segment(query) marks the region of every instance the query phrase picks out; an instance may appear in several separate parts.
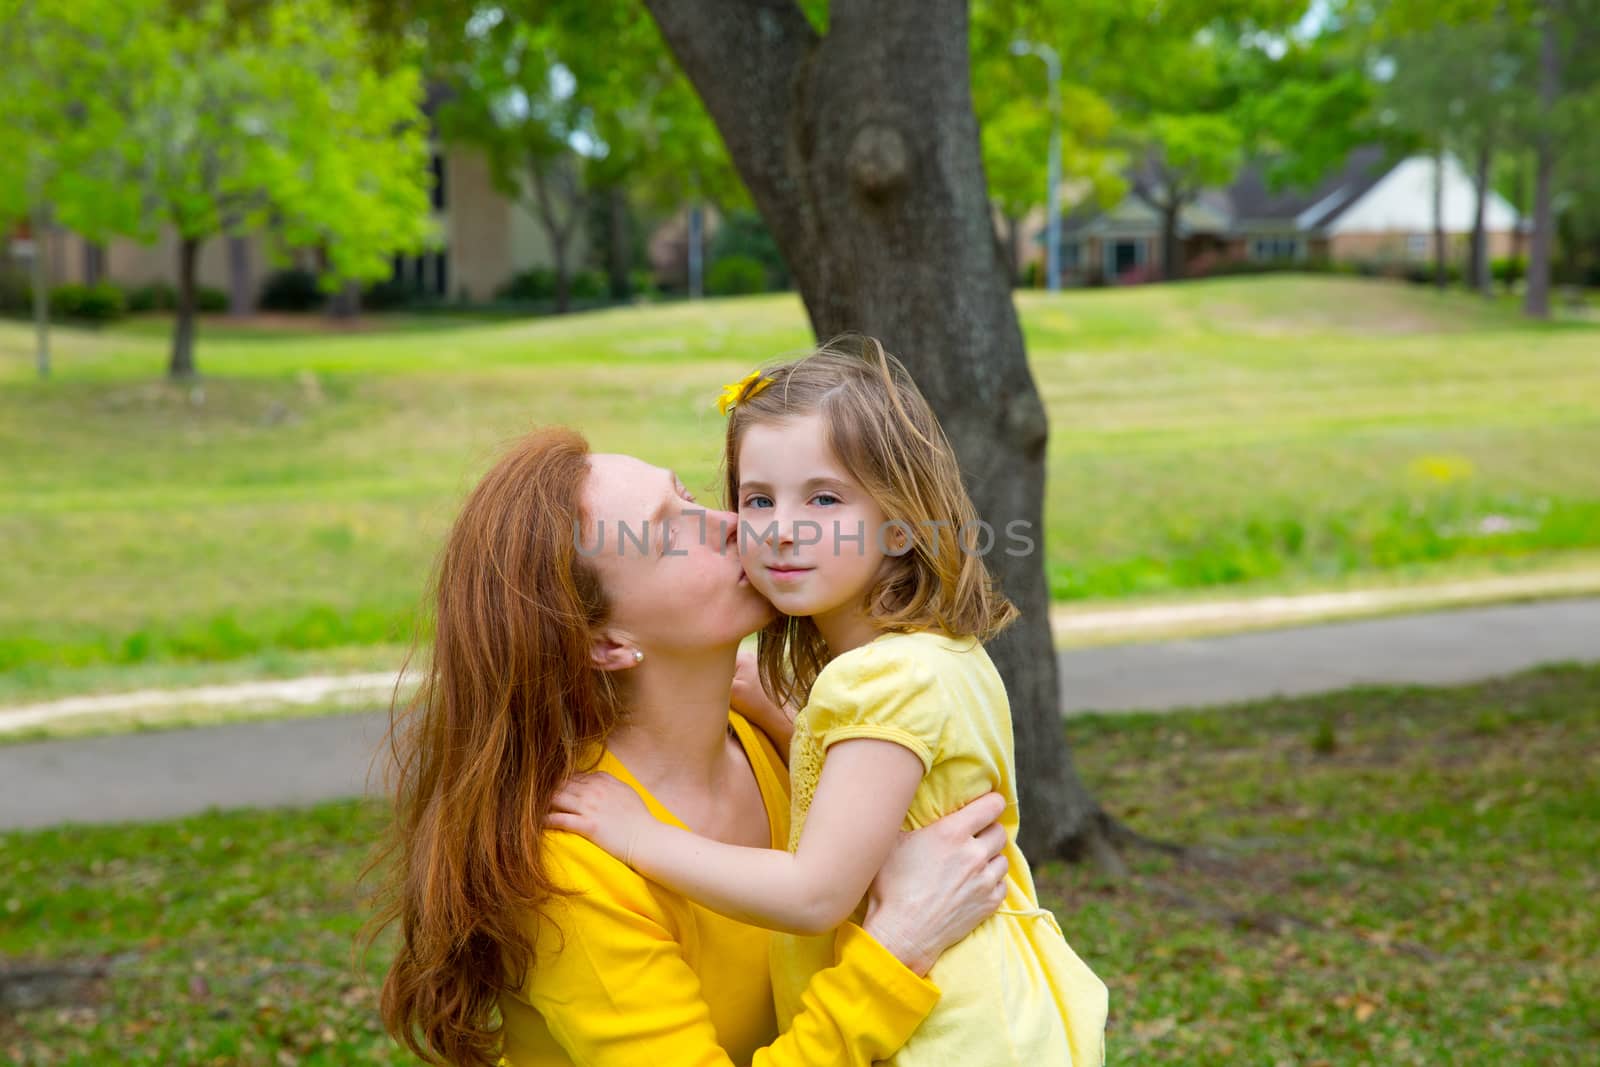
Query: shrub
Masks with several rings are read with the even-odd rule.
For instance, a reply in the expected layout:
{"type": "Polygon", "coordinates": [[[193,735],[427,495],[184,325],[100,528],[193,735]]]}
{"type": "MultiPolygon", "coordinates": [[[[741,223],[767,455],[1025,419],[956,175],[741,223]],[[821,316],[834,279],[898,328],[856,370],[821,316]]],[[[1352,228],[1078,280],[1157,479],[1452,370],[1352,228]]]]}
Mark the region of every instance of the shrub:
{"type": "Polygon", "coordinates": [[[25,275],[20,272],[0,270],[0,313],[20,313],[32,311],[32,288],[25,275]]]}
{"type": "Polygon", "coordinates": [[[660,294],[654,273],[649,270],[634,270],[629,272],[629,281],[632,298],[650,300],[657,298],[660,294]]]}
{"type": "Polygon", "coordinates": [[[586,270],[574,273],[569,282],[569,294],[573,300],[601,300],[609,297],[609,281],[603,272],[596,270],[586,270]]]}
{"type": "MultiPolygon", "coordinates": [[[[1434,264],[1410,264],[1405,268],[1404,277],[1409,281],[1415,284],[1432,284],[1435,279],[1435,273],[1434,264]]],[[[1454,284],[1459,282],[1461,278],[1461,271],[1458,265],[1451,263],[1446,263],[1444,270],[1444,277],[1446,284],[1454,284]]]]}
{"type": "Polygon", "coordinates": [[[176,307],[176,291],[172,285],[163,281],[158,281],[128,288],[126,292],[126,305],[129,312],[171,311],[176,307]]]}
{"type": "Polygon", "coordinates": [[[321,306],[326,300],[326,294],[320,289],[316,276],[308,271],[295,268],[275,272],[267,278],[263,285],[258,304],[264,310],[300,312],[313,310],[321,306]]]}
{"type": "Polygon", "coordinates": [[[1495,282],[1504,285],[1510,285],[1522,280],[1526,274],[1526,260],[1523,256],[1494,258],[1491,262],[1491,274],[1495,282]]]}
{"type": "Polygon", "coordinates": [[[773,236],[759,213],[746,209],[730,211],[722,220],[711,240],[708,255],[712,263],[735,257],[753,259],[763,266],[765,274],[762,288],[786,289],[790,283],[790,272],[773,236]]]}
{"type": "Polygon", "coordinates": [[[712,294],[722,296],[764,292],[767,287],[767,269],[759,260],[749,256],[732,255],[715,262],[708,273],[706,281],[707,290],[712,294]]]}
{"type": "Polygon", "coordinates": [[[90,286],[71,284],[57,287],[50,292],[51,309],[62,318],[94,323],[112,322],[125,314],[126,303],[122,290],[109,283],[102,283],[90,286]]]}
{"type": "Polygon", "coordinates": [[[411,288],[402,282],[391,278],[371,285],[362,291],[360,301],[363,309],[374,311],[387,311],[401,309],[411,304],[416,297],[411,288]]]}
{"type": "Polygon", "coordinates": [[[213,313],[225,311],[229,308],[229,297],[223,290],[206,286],[199,286],[196,293],[196,308],[197,312],[213,313]]]}
{"type": "Polygon", "coordinates": [[[532,302],[553,299],[556,289],[556,274],[552,269],[541,267],[533,267],[515,274],[497,290],[496,297],[503,300],[532,302]]]}

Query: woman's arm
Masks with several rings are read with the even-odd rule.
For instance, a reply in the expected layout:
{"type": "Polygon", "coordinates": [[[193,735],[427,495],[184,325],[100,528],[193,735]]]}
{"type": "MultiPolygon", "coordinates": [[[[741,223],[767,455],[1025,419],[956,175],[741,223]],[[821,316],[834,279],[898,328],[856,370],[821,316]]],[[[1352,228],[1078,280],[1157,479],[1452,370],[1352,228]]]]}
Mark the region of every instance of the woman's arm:
{"type": "MultiPolygon", "coordinates": [[[[847,923],[836,936],[835,965],[813,975],[789,1030],[754,1055],[754,1067],[814,1067],[867,1064],[889,1058],[910,1037],[938,1001],[938,988],[920,978],[944,950],[966,936],[1004,901],[1006,833],[995,821],[1004,810],[1004,798],[992,793],[916,832],[902,835],[872,886],[864,929],[847,923]]],[[[559,899],[541,924],[538,956],[517,995],[536,1010],[573,1061],[599,1067],[674,1066],[725,1067],[732,1062],[719,1043],[697,975],[686,961],[658,895],[643,879],[594,846],[571,839],[553,849],[558,876],[574,893],[559,899]]]]}
{"type": "Polygon", "coordinates": [[[925,768],[918,755],[891,741],[863,738],[840,741],[828,750],[797,850],[793,853],[723,844],[656,821],[633,790],[610,775],[595,774],[572,780],[555,798],[550,824],[582,834],[656,882],[708,908],[741,921],[798,934],[819,934],[838,926],[855,910],[893,847],[925,768]]]}
{"type": "MultiPolygon", "coordinates": [[[[551,1035],[575,1062],[598,1067],[731,1067],[732,1061],[720,1043],[697,973],[685,958],[671,919],[645,880],[591,846],[578,842],[561,849],[560,877],[577,892],[553,903],[540,931],[538,954],[517,995],[541,1015],[551,1035]]],[[[907,1040],[938,1001],[938,988],[914,974],[858,926],[845,926],[836,937],[834,965],[814,975],[789,1030],[754,1055],[755,1067],[825,1067],[869,1064],[889,1057],[907,1040]]],[[[507,1033],[508,1052],[517,1045],[517,1033],[507,1033]]],[[[960,930],[946,927],[936,932],[943,939],[960,930]]],[[[949,900],[973,897],[964,887],[949,900]]],[[[514,1013],[507,1026],[520,1025],[514,1013]]]]}

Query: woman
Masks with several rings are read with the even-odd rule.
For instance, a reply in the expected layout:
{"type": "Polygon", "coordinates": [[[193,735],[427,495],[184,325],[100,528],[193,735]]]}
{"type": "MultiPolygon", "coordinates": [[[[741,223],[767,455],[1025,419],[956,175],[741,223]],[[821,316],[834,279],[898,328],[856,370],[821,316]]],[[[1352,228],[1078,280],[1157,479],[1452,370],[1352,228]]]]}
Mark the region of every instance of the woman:
{"type": "Polygon", "coordinates": [[[937,1001],[937,989],[921,977],[941,951],[968,933],[999,904],[1005,867],[999,797],[987,797],[904,841],[875,883],[867,918],[837,933],[834,966],[818,973],[790,1030],[777,1038],[767,964],[768,932],[718,916],[653,885],[579,836],[542,829],[555,790],[576,771],[605,769],[636,788],[657,817],[729,843],[778,848],[787,840],[789,804],[784,766],[769,741],[728,709],[738,643],[772,618],[772,609],[746,582],[735,550],[735,516],[701,509],[672,473],[626,456],[590,455],[581,436],[559,428],[531,434],[490,469],[464,505],[437,564],[434,652],[408,720],[392,733],[398,780],[389,897],[379,925],[398,919],[401,943],[383,989],[382,1010],[389,1031],[425,1058],[463,1064],[584,1064],[869,1063],[902,1045],[937,1001]]]}

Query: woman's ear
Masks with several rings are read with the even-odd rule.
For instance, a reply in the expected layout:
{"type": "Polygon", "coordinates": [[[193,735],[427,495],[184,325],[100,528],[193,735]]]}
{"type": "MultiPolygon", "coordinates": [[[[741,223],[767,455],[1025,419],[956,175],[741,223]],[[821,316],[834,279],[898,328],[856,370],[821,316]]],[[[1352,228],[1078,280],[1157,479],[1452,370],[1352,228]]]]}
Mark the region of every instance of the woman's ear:
{"type": "Polygon", "coordinates": [[[592,639],[590,649],[591,664],[599,670],[612,671],[630,669],[639,665],[644,660],[644,653],[624,635],[605,632],[592,639]]]}

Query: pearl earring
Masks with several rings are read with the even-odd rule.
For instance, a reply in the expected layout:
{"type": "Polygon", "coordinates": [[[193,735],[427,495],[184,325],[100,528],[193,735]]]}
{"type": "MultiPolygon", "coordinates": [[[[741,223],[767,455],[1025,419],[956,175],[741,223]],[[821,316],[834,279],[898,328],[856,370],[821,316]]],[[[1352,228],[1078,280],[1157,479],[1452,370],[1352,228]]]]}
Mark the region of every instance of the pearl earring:
{"type": "Polygon", "coordinates": [[[640,650],[633,650],[633,656],[635,664],[642,663],[645,657],[643,652],[640,650]]]}

